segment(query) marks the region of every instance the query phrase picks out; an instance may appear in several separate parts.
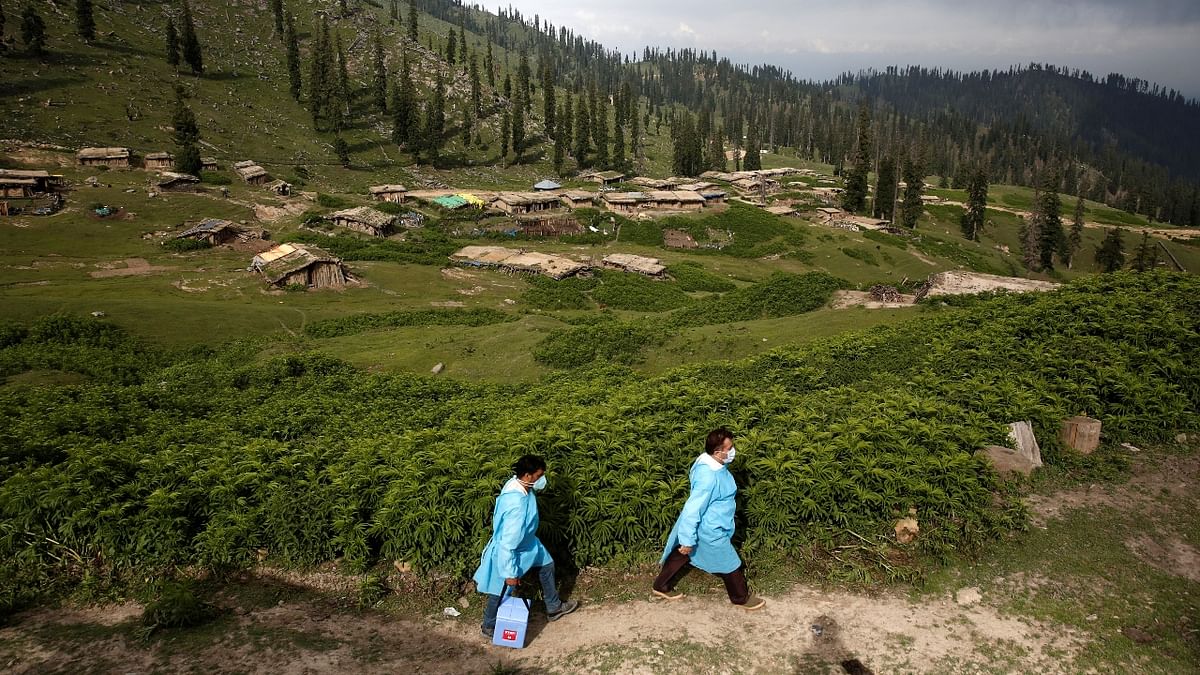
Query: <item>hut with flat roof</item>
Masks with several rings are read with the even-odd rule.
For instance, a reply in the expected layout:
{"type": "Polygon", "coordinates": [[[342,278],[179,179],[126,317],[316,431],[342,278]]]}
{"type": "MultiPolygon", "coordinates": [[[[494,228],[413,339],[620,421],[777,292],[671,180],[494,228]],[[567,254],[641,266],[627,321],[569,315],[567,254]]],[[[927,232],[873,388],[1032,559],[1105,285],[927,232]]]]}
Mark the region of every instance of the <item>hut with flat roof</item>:
{"type": "Polygon", "coordinates": [[[376,201],[398,203],[403,203],[406,197],[408,191],[405,186],[396,184],[384,185],[373,186],[369,188],[369,193],[376,201]]]}
{"type": "Polygon", "coordinates": [[[258,164],[251,160],[245,160],[235,163],[233,166],[235,172],[248,184],[259,186],[264,185],[269,182],[271,178],[268,172],[258,164]]]}
{"type": "Polygon", "coordinates": [[[334,224],[351,230],[378,237],[383,237],[390,233],[395,224],[396,216],[386,213],[370,207],[362,206],[335,212],[330,217],[334,224]]]}
{"type": "Polygon", "coordinates": [[[343,287],[348,279],[348,274],[341,260],[318,248],[301,244],[284,243],[254,257],[251,263],[251,269],[257,271],[273,286],[280,287],[299,285],[317,289],[343,287]]]}
{"type": "Polygon", "coordinates": [[[173,168],[174,164],[174,159],[173,155],[167,152],[155,152],[144,155],[143,162],[144,169],[153,170],[169,170],[173,168]]]}
{"type": "Polygon", "coordinates": [[[560,208],[562,204],[558,195],[541,192],[526,193],[505,192],[498,195],[492,206],[511,215],[520,215],[560,208]]]}
{"type": "Polygon", "coordinates": [[[129,148],[119,147],[105,147],[101,148],[83,148],[77,152],[77,162],[83,166],[107,166],[111,168],[128,168],[131,163],[132,153],[129,148]]]}

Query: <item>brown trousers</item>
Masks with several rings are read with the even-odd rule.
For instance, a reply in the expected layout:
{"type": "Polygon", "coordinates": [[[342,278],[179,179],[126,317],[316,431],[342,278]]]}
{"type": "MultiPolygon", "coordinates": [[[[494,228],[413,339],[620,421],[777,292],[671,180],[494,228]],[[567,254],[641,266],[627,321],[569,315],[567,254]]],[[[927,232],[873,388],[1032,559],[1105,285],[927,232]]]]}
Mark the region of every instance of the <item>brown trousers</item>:
{"type": "MultiPolygon", "coordinates": [[[[690,557],[679,552],[677,548],[672,550],[653,585],[654,590],[666,593],[673,589],[675,577],[690,563],[690,557]]],[[[743,605],[749,600],[749,591],[744,572],[744,564],[737,569],[729,573],[716,573],[723,581],[731,602],[736,605],[743,605]]]]}

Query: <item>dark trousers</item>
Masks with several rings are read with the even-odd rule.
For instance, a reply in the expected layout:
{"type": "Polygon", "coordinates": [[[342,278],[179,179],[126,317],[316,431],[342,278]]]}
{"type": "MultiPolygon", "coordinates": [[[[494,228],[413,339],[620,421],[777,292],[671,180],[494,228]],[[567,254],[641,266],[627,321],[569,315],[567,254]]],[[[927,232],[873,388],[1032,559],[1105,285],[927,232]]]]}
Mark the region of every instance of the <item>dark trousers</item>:
{"type": "MultiPolygon", "coordinates": [[[[690,563],[690,557],[679,552],[677,548],[672,550],[653,585],[654,589],[660,592],[668,592],[673,589],[676,576],[690,563]]],[[[744,564],[737,569],[729,573],[716,573],[723,581],[731,602],[736,605],[743,605],[749,600],[749,591],[744,572],[744,564]]]]}

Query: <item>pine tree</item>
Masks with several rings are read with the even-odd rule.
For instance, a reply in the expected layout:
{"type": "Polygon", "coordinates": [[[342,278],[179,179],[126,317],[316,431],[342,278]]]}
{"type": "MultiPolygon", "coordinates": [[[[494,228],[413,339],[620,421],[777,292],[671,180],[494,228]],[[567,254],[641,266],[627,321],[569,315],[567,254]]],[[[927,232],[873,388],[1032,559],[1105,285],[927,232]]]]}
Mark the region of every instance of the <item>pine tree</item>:
{"type": "Polygon", "coordinates": [[[879,219],[892,220],[894,216],[897,189],[896,160],[890,156],[885,156],[880,160],[879,169],[876,179],[875,194],[872,204],[872,216],[879,219]]]}
{"type": "Polygon", "coordinates": [[[440,71],[436,77],[431,99],[427,107],[427,111],[425,131],[425,138],[427,145],[427,150],[431,160],[436,161],[439,155],[445,134],[445,83],[443,75],[440,71]]]}
{"type": "MultiPolygon", "coordinates": [[[[556,174],[562,176],[564,172],[566,148],[567,142],[564,137],[563,129],[560,128],[554,137],[554,141],[553,160],[556,174]]],[[[561,105],[556,112],[556,117],[562,119],[566,114],[561,105]]]]}
{"type": "Polygon", "coordinates": [[[846,177],[846,181],[842,196],[842,208],[852,213],[857,213],[865,210],[868,191],[868,175],[870,170],[872,153],[870,127],[871,123],[869,110],[865,102],[859,104],[856,141],[852,166],[846,177]]]}
{"type": "Polygon", "coordinates": [[[487,44],[487,51],[484,65],[487,76],[487,79],[489,87],[494,90],[496,86],[495,75],[495,67],[491,40],[487,44]]]}
{"type": "Polygon", "coordinates": [[[543,96],[543,119],[547,137],[552,138],[556,137],[556,105],[553,76],[550,70],[548,63],[544,61],[541,71],[541,75],[543,96]]]}
{"type": "Polygon", "coordinates": [[[342,136],[338,134],[335,139],[334,144],[334,148],[335,154],[340,164],[344,168],[350,168],[350,161],[349,146],[342,136]]]}
{"type": "Polygon", "coordinates": [[[518,91],[524,106],[526,113],[530,112],[531,106],[531,71],[527,53],[522,49],[520,56],[518,71],[517,84],[518,91]]]}
{"type": "Polygon", "coordinates": [[[474,125],[473,114],[469,106],[464,106],[462,113],[462,121],[460,141],[463,147],[464,151],[469,148],[471,141],[471,133],[474,125]]]}
{"type": "Polygon", "coordinates": [[[1131,264],[1132,269],[1137,272],[1144,272],[1152,270],[1158,265],[1157,252],[1154,245],[1150,240],[1148,232],[1143,231],[1142,237],[1135,251],[1134,259],[1131,264]]]}
{"type": "Polygon", "coordinates": [[[283,6],[283,0],[270,0],[270,7],[274,20],[276,35],[283,36],[285,28],[284,23],[285,20],[283,6]]]}
{"type": "Polygon", "coordinates": [[[44,21],[31,4],[26,4],[22,11],[21,33],[26,52],[31,55],[41,57],[44,53],[47,40],[44,21]]]}
{"type": "Polygon", "coordinates": [[[402,54],[400,77],[399,82],[395,89],[393,103],[393,127],[392,140],[397,146],[406,145],[411,147],[415,145],[416,109],[417,104],[414,84],[412,80],[407,54],[406,50],[402,54]]]}
{"type": "Polygon", "coordinates": [[[299,44],[295,26],[295,17],[289,14],[286,19],[285,30],[286,60],[289,78],[289,89],[291,94],[296,101],[300,100],[302,88],[299,44]]]}
{"type": "Polygon", "coordinates": [[[95,37],[95,23],[92,0],[76,0],[76,22],[77,34],[86,42],[91,42],[95,37]]]}
{"type": "Polygon", "coordinates": [[[1018,234],[1022,255],[1022,261],[1026,268],[1032,271],[1038,271],[1040,267],[1041,254],[1040,249],[1042,239],[1040,231],[1040,219],[1031,215],[1031,218],[1022,218],[1018,234]]]}
{"type": "Polygon", "coordinates": [[[6,20],[5,12],[4,12],[2,0],[0,0],[0,54],[3,54],[6,50],[6,43],[4,35],[6,20]]]}
{"type": "Polygon", "coordinates": [[[924,186],[923,171],[920,163],[911,157],[904,160],[903,171],[903,178],[906,184],[901,205],[901,225],[914,230],[917,226],[919,218],[923,211],[923,204],[921,200],[921,194],[924,186]]]}
{"type": "Polygon", "coordinates": [[[612,169],[624,170],[626,166],[624,131],[623,127],[614,122],[612,169]]]}
{"type": "Polygon", "coordinates": [[[595,162],[597,166],[602,167],[609,165],[609,140],[608,113],[605,96],[601,96],[596,99],[596,106],[593,110],[592,134],[595,147],[595,162]]]}
{"type": "Polygon", "coordinates": [[[987,176],[983,167],[978,167],[967,179],[967,199],[966,210],[959,221],[965,238],[973,241],[977,241],[986,221],[986,208],[988,188],[987,176]]]}
{"type": "Polygon", "coordinates": [[[457,54],[457,42],[455,29],[452,26],[449,30],[446,47],[446,61],[451,68],[455,65],[457,54]]]}
{"type": "Polygon", "coordinates": [[[502,90],[503,96],[507,101],[512,102],[513,100],[513,89],[510,76],[506,73],[502,90]]]}
{"type": "Polygon", "coordinates": [[[476,54],[472,53],[469,60],[469,69],[470,91],[471,100],[470,104],[475,116],[480,119],[483,114],[482,102],[481,83],[478,70],[476,54]]]}
{"type": "Polygon", "coordinates": [[[587,109],[587,98],[581,95],[576,106],[576,120],[574,132],[575,140],[575,157],[578,164],[581,168],[590,166],[588,155],[591,132],[589,124],[590,115],[587,109]]]}
{"type": "Polygon", "coordinates": [[[1041,270],[1053,270],[1053,257],[1058,254],[1060,258],[1066,257],[1067,242],[1060,215],[1061,203],[1057,190],[1059,181],[1056,175],[1047,173],[1034,208],[1033,218],[1040,220],[1038,228],[1041,241],[1039,246],[1041,270]]]}
{"type": "Polygon", "coordinates": [[[1068,255],[1066,261],[1069,269],[1072,267],[1074,258],[1081,246],[1084,226],[1084,199],[1080,196],[1076,201],[1071,227],[1068,238],[1067,247],[1068,255]]]}
{"type": "Polygon", "coordinates": [[[398,0],[391,0],[390,4],[389,13],[389,18],[392,23],[395,23],[400,18],[400,14],[398,0]]]}
{"type": "Polygon", "coordinates": [[[198,145],[200,136],[197,120],[193,112],[184,100],[181,91],[176,91],[176,105],[172,121],[174,141],[177,148],[174,167],[175,171],[182,173],[199,176],[202,168],[198,145]]]}
{"type": "Polygon", "coordinates": [[[373,64],[374,68],[373,88],[376,106],[382,114],[387,112],[387,75],[384,52],[380,33],[376,29],[374,36],[373,64]]]}
{"type": "Polygon", "coordinates": [[[573,133],[574,115],[572,103],[573,98],[569,93],[564,96],[560,110],[557,116],[557,134],[556,139],[560,136],[563,138],[564,154],[570,154],[572,150],[574,139],[573,133]]]}
{"type": "Polygon", "coordinates": [[[463,64],[465,73],[467,61],[467,47],[465,35],[465,30],[460,22],[458,34],[459,44],[458,50],[459,62],[463,64]]]}
{"type": "Polygon", "coordinates": [[[323,16],[320,30],[317,35],[317,40],[313,47],[310,68],[308,105],[315,127],[319,121],[325,114],[330,96],[331,70],[329,55],[330,34],[327,18],[323,16]]]}
{"type": "Polygon", "coordinates": [[[747,142],[746,155],[743,167],[745,171],[761,170],[761,159],[760,144],[757,124],[755,115],[750,115],[747,130],[747,142]]]}
{"type": "Polygon", "coordinates": [[[181,45],[183,61],[187,63],[194,75],[198,76],[203,73],[203,62],[201,46],[196,34],[188,0],[183,0],[181,45]]]}
{"type": "Polygon", "coordinates": [[[1095,261],[1103,273],[1119,271],[1124,265],[1125,261],[1121,229],[1113,226],[1108,231],[1100,246],[1096,248],[1095,261]]]}
{"type": "Polygon", "coordinates": [[[641,133],[639,116],[635,111],[630,116],[630,158],[635,166],[641,157],[641,133]]]}
{"type": "Polygon", "coordinates": [[[502,160],[507,163],[511,133],[511,114],[508,108],[505,108],[502,115],[500,130],[501,146],[501,151],[500,155],[502,160]]]}
{"type": "Polygon", "coordinates": [[[180,62],[180,56],[178,35],[173,20],[168,16],[166,27],[166,57],[167,63],[173,67],[177,67],[180,62]]]}
{"type": "Polygon", "coordinates": [[[409,9],[407,17],[407,35],[409,39],[415,43],[419,42],[418,23],[418,14],[415,2],[417,0],[409,0],[409,9]]]}
{"type": "Polygon", "coordinates": [[[336,66],[336,78],[334,94],[330,102],[330,116],[335,130],[339,131],[345,127],[351,98],[347,64],[339,33],[335,36],[336,66]]]}
{"type": "Polygon", "coordinates": [[[512,107],[511,120],[511,146],[515,157],[515,161],[519,162],[521,158],[521,154],[524,148],[525,132],[525,105],[518,88],[518,95],[512,107]]]}

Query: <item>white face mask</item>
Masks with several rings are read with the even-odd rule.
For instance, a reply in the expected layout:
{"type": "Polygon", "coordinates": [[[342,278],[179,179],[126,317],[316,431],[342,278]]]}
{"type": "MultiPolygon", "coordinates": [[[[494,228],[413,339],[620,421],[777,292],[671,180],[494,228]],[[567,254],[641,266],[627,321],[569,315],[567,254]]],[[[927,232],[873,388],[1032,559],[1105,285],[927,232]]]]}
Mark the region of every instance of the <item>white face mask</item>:
{"type": "Polygon", "coordinates": [[[547,480],[544,474],[532,483],[528,483],[518,478],[518,481],[527,488],[531,488],[536,491],[544,490],[547,484],[547,480]]]}
{"type": "Polygon", "coordinates": [[[731,446],[724,461],[726,465],[730,464],[734,461],[736,454],[736,447],[731,446]]]}

